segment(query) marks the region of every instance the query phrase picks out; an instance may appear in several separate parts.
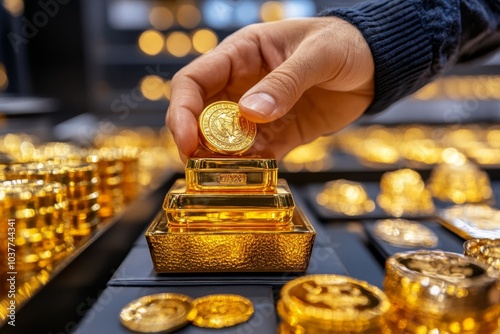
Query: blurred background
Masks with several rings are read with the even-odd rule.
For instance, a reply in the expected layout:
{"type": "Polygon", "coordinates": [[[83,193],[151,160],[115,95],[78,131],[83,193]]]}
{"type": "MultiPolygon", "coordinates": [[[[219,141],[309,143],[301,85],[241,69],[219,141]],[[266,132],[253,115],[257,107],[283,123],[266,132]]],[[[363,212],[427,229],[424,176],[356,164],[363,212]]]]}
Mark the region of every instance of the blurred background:
{"type": "MultiPolygon", "coordinates": [[[[45,1],[1,0],[0,5],[0,111],[2,119],[0,133],[16,131],[33,132],[39,136],[62,140],[90,138],[97,128],[111,125],[162,127],[170,95],[170,79],[180,68],[198,56],[209,51],[233,31],[252,23],[315,15],[321,9],[333,4],[329,0],[291,0],[275,1],[253,0],[174,0],[164,1],[134,0],[53,0],[45,1]],[[64,126],[54,127],[62,122],[64,126]]],[[[496,121],[500,114],[498,99],[500,95],[500,53],[482,61],[455,69],[442,79],[432,84],[387,112],[361,122],[390,123],[463,123],[496,121]]],[[[334,6],[351,5],[359,1],[335,1],[334,6]]]]}

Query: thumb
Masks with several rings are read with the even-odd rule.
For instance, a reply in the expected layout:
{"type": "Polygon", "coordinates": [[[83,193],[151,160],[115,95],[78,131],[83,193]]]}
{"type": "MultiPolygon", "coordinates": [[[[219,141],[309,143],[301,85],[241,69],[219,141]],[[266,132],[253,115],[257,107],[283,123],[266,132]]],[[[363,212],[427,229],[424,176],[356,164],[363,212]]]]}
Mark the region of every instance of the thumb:
{"type": "Polygon", "coordinates": [[[243,115],[251,121],[259,123],[267,123],[277,119],[285,115],[299,99],[306,90],[318,83],[321,78],[316,78],[315,71],[311,71],[311,68],[300,59],[292,56],[271,72],[243,95],[239,102],[239,106],[243,115]]]}

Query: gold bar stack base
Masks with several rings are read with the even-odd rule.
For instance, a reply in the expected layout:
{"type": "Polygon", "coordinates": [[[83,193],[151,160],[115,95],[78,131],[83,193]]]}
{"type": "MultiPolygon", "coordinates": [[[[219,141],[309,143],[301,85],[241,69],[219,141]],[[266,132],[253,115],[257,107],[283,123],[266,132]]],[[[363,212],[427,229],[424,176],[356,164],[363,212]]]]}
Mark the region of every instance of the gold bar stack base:
{"type": "Polygon", "coordinates": [[[316,233],[313,227],[300,209],[295,208],[292,221],[294,229],[286,230],[260,230],[245,228],[237,228],[218,230],[187,228],[168,228],[165,213],[163,209],[155,218],[146,233],[146,237],[155,271],[159,273],[197,273],[220,272],[305,272],[308,266],[316,233]]]}

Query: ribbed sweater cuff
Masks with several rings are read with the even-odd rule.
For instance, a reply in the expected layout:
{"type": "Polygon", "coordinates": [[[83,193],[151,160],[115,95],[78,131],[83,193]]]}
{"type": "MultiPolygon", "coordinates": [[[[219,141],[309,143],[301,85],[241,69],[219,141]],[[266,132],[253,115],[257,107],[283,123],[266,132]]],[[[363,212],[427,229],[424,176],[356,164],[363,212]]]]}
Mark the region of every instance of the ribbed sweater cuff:
{"type": "Polygon", "coordinates": [[[422,22],[414,3],[410,0],[399,0],[386,2],[374,1],[368,2],[347,8],[334,8],[322,11],[319,16],[337,16],[351,23],[360,30],[370,47],[374,59],[375,69],[375,99],[364,113],[374,113],[384,110],[393,103],[417,90],[431,79],[432,51],[431,41],[426,35],[422,26],[422,22]]]}

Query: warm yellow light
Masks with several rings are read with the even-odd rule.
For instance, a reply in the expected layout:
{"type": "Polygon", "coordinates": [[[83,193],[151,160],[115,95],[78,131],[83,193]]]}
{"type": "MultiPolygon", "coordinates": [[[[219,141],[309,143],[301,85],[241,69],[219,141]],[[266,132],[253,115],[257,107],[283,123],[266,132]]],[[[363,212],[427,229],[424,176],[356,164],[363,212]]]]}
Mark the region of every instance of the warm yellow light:
{"type": "Polygon", "coordinates": [[[163,47],[164,43],[164,38],[162,34],[157,31],[153,30],[148,30],[143,32],[139,38],[138,44],[140,49],[145,53],[152,56],[156,55],[160,53],[163,47]]]}
{"type": "Polygon", "coordinates": [[[174,22],[174,17],[172,13],[168,7],[164,6],[156,6],[151,9],[149,16],[149,20],[152,26],[159,30],[165,30],[171,27],[174,22]]]}
{"type": "Polygon", "coordinates": [[[178,7],[177,14],[177,20],[179,24],[183,27],[188,28],[194,28],[200,23],[201,19],[201,14],[198,8],[191,4],[183,4],[178,7]]]}
{"type": "Polygon", "coordinates": [[[216,34],[212,30],[208,29],[200,29],[193,34],[192,40],[193,44],[193,48],[198,52],[202,54],[206,53],[216,47],[218,42],[218,38],[216,34]]]}
{"type": "Polygon", "coordinates": [[[1,62],[0,64],[0,91],[6,89],[8,85],[8,79],[6,71],[4,66],[1,62]]]}
{"type": "Polygon", "coordinates": [[[275,1],[266,1],[261,7],[261,12],[260,10],[261,20],[264,22],[268,22],[282,20],[284,17],[284,10],[283,5],[281,2],[275,1]]]}
{"type": "Polygon", "coordinates": [[[164,96],[163,89],[164,84],[162,78],[157,76],[151,75],[143,78],[140,84],[141,93],[147,99],[155,101],[160,99],[164,96]]]}
{"type": "Polygon", "coordinates": [[[164,91],[164,95],[167,100],[170,100],[170,96],[171,96],[170,92],[171,86],[171,80],[166,80],[163,87],[164,91]]]}
{"type": "Polygon", "coordinates": [[[171,53],[173,56],[180,57],[184,57],[190,52],[191,48],[191,41],[189,37],[186,33],[180,32],[172,32],[168,37],[166,41],[166,45],[167,51],[171,53]]]}
{"type": "Polygon", "coordinates": [[[16,16],[21,16],[24,11],[24,4],[23,0],[3,0],[3,5],[4,7],[11,15],[16,16]]]}

